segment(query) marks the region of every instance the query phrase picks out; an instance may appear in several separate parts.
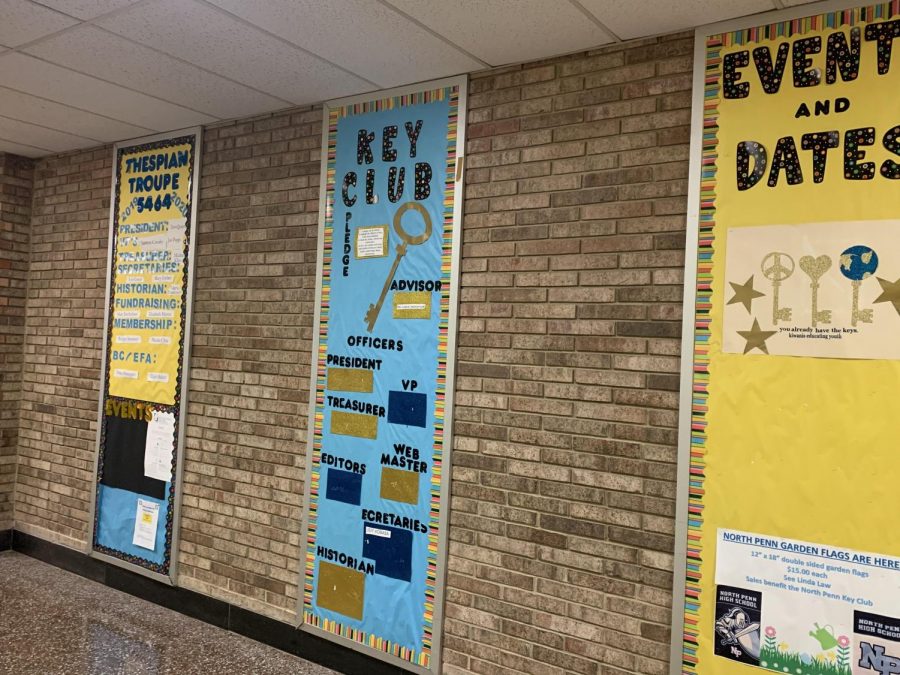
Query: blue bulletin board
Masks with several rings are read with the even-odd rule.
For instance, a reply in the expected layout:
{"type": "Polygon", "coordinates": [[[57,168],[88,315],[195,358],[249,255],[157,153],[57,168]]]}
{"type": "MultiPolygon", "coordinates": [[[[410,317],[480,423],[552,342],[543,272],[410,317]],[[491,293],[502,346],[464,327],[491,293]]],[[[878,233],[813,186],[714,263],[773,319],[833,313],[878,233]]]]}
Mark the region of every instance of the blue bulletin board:
{"type": "Polygon", "coordinates": [[[413,670],[436,671],[445,555],[445,503],[448,490],[453,357],[455,340],[458,231],[461,197],[461,163],[465,78],[454,79],[332,104],[325,107],[323,186],[319,260],[318,339],[314,351],[305,532],[307,545],[300,600],[303,626],[413,670]]]}

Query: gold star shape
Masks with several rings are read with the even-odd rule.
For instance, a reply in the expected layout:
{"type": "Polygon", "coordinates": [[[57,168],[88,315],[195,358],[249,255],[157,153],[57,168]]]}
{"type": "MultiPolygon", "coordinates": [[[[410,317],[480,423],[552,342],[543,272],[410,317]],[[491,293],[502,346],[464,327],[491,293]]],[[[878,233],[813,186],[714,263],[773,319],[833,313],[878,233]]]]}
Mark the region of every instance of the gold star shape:
{"type": "Polygon", "coordinates": [[[758,348],[765,354],[769,354],[765,341],[779,331],[765,331],[761,330],[757,319],[754,318],[753,325],[750,331],[735,331],[747,341],[743,353],[746,354],[754,348],[758,348]]]}
{"type": "Polygon", "coordinates": [[[749,279],[743,285],[732,282],[729,282],[735,294],[728,302],[729,305],[739,303],[743,304],[749,314],[751,310],[752,301],[757,298],[765,296],[763,292],[756,291],[753,287],[754,276],[752,274],[749,279]]]}
{"type": "Polygon", "coordinates": [[[900,278],[896,282],[892,282],[876,277],[882,289],[881,295],[873,301],[874,303],[891,302],[899,315],[900,313],[900,278]]]}

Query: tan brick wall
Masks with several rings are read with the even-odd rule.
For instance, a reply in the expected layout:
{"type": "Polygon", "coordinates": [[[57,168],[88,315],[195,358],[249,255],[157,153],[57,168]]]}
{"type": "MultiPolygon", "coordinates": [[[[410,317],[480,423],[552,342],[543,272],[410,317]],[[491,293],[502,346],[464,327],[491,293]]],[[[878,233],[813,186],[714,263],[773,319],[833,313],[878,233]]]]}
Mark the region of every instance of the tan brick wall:
{"type": "Polygon", "coordinates": [[[31,237],[31,263],[29,268],[18,466],[15,500],[16,528],[56,541],[82,547],[88,539],[88,518],[92,489],[105,285],[111,161],[112,150],[107,147],[39,160],[35,166],[31,237]]]}
{"type": "Polygon", "coordinates": [[[18,434],[25,313],[26,282],[28,263],[33,165],[30,160],[0,153],[0,530],[9,529],[13,521],[13,491],[16,469],[16,451],[18,434]]]}
{"type": "Polygon", "coordinates": [[[304,483],[309,371],[316,279],[320,143],[322,110],[318,107],[210,128],[205,133],[196,260],[197,269],[183,505],[180,584],[287,621],[295,615],[299,574],[299,543],[304,483]]]}
{"type": "Polygon", "coordinates": [[[674,520],[677,398],[693,39],[675,36],[473,77],[470,85],[466,191],[451,512],[451,545],[445,631],[446,671],[491,674],[634,673],[656,675],[667,671],[674,520]]]}
{"type": "MultiPolygon", "coordinates": [[[[473,76],[470,84],[466,190],[445,641],[446,672],[563,674],[664,673],[667,657],[674,518],[676,416],[692,39],[681,34],[473,76]]],[[[197,264],[179,584],[278,618],[292,620],[296,603],[315,273],[321,110],[312,107],[206,129],[196,245],[197,264]]],[[[36,164],[15,526],[58,541],[82,546],[87,542],[100,362],[111,149],[103,148],[42,160],[36,164]]]]}

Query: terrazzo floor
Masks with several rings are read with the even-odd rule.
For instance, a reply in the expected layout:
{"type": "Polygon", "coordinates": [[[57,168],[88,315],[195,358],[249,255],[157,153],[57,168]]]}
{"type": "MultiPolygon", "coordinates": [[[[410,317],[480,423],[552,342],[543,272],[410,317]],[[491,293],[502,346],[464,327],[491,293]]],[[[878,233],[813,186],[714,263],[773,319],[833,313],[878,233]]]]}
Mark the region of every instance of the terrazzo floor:
{"type": "Polygon", "coordinates": [[[185,616],[14,552],[0,553],[0,673],[13,675],[128,675],[198,674],[207,675],[328,675],[335,672],[239,635],[185,616]]]}

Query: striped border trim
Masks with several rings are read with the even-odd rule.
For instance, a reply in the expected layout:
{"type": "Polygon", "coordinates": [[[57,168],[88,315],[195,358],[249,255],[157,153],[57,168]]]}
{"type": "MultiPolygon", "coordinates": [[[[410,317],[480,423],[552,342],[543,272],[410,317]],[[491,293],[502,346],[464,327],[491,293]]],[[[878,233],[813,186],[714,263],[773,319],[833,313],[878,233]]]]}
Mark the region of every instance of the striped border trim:
{"type": "Polygon", "coordinates": [[[682,675],[698,675],[702,672],[699,663],[699,636],[704,627],[699,624],[703,574],[702,532],[704,523],[704,506],[710,381],[710,360],[709,343],[712,332],[711,321],[713,268],[716,230],[716,191],[721,63],[723,48],[828,29],[890,19],[900,13],[900,0],[795,19],[707,37],[704,82],[704,108],[701,159],[700,194],[694,346],[692,374],[691,417],[684,611],[684,627],[682,639],[682,675]]]}
{"type": "Polygon", "coordinates": [[[719,35],[724,47],[747,44],[764,40],[805,34],[810,32],[856,25],[890,19],[900,13],[900,0],[893,0],[889,2],[837,11],[825,14],[804,17],[778,23],[774,23],[719,35]]]}
{"type": "Polygon", "coordinates": [[[323,265],[316,380],[313,450],[304,583],[304,622],[313,626],[425,668],[431,664],[437,576],[443,466],[451,276],[457,155],[459,87],[447,87],[330,109],[329,117],[326,178],[326,197],[323,265]],[[327,345],[333,241],[336,148],[338,121],[343,117],[444,100],[449,100],[446,167],[443,206],[443,233],[441,267],[442,289],[440,306],[434,427],[427,562],[423,610],[424,620],[421,650],[412,650],[379,637],[318,616],[313,613],[312,594],[315,565],[315,551],[324,412],[327,345]]]}
{"type": "Polygon", "coordinates": [[[703,500],[705,475],[706,417],[708,407],[710,316],[712,301],[712,270],[715,234],[715,190],[717,166],[718,126],[717,122],[720,87],[722,35],[714,35],[707,39],[704,84],[704,114],[701,158],[700,203],[698,234],[697,278],[695,301],[694,354],[692,370],[691,421],[688,498],[687,553],[684,606],[685,610],[683,642],[682,671],[685,675],[696,673],[699,630],[698,621],[702,576],[701,533],[703,521],[703,500]]]}

